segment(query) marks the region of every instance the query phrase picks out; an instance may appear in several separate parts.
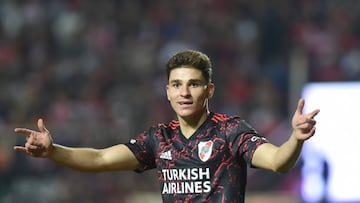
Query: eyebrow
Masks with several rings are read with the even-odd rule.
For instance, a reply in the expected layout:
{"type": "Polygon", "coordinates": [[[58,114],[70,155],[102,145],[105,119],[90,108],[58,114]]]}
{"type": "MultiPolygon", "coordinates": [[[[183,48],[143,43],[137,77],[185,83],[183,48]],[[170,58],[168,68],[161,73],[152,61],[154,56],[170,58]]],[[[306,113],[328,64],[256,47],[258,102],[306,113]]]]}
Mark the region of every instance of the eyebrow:
{"type": "MultiPolygon", "coordinates": [[[[187,82],[194,83],[194,82],[197,83],[202,83],[203,81],[199,79],[191,79],[187,82]]],[[[168,83],[181,83],[182,80],[178,79],[173,79],[175,80],[172,80],[168,83]]]]}

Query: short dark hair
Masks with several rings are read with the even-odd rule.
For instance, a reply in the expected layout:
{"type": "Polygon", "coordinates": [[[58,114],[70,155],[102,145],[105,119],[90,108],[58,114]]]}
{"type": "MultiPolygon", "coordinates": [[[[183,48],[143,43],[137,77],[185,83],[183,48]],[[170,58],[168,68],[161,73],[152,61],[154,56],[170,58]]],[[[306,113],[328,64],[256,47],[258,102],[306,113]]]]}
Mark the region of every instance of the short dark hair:
{"type": "Polygon", "coordinates": [[[169,60],[166,65],[167,71],[167,76],[169,80],[170,73],[173,69],[178,68],[182,66],[187,66],[192,67],[201,71],[203,76],[204,76],[206,82],[209,83],[212,81],[212,65],[210,60],[208,56],[205,54],[201,52],[192,50],[188,50],[180,52],[179,52],[172,56],[169,60]]]}

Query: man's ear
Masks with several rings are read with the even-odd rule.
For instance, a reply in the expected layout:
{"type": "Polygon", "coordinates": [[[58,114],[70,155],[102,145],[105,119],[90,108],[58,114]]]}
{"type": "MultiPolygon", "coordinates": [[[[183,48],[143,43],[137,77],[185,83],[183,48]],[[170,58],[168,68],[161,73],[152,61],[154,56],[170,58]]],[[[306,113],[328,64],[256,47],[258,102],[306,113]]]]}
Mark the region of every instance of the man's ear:
{"type": "Polygon", "coordinates": [[[215,87],[214,83],[209,83],[207,86],[208,95],[208,99],[212,98],[214,94],[215,88],[215,87]]]}
{"type": "Polygon", "coordinates": [[[166,85],[166,92],[168,101],[170,101],[169,95],[168,90],[169,92],[169,85],[166,85]]]}

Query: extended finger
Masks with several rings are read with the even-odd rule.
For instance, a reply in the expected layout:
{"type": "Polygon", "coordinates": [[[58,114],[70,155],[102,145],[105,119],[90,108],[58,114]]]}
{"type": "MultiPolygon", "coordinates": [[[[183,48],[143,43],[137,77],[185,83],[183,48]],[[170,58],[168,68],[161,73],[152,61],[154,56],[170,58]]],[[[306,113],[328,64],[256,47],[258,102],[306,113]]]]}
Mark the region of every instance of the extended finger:
{"type": "Polygon", "coordinates": [[[18,152],[21,152],[27,154],[31,156],[35,156],[35,155],[31,150],[30,152],[27,148],[19,146],[15,146],[13,149],[18,152]]]}
{"type": "Polygon", "coordinates": [[[312,119],[321,111],[318,109],[315,110],[308,114],[308,117],[312,119]]]}
{"type": "Polygon", "coordinates": [[[41,119],[38,119],[38,123],[37,123],[39,131],[42,132],[48,132],[48,131],[45,126],[43,119],[39,118],[41,119]]]}
{"type": "Polygon", "coordinates": [[[23,134],[24,135],[29,136],[35,131],[25,128],[16,128],[13,130],[17,133],[23,134]]]}
{"type": "Polygon", "coordinates": [[[304,104],[305,106],[305,100],[301,98],[302,99],[299,99],[297,108],[296,113],[300,115],[302,115],[304,104]]]}
{"type": "Polygon", "coordinates": [[[19,146],[15,146],[12,148],[16,151],[20,152],[27,153],[27,149],[25,147],[19,146]]]}

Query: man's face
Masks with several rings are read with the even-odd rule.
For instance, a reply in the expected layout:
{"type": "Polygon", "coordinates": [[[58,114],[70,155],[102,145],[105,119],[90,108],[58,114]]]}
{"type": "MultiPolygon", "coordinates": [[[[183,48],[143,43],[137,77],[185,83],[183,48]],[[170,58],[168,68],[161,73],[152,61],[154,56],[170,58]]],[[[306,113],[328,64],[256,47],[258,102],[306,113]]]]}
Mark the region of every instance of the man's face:
{"type": "Polygon", "coordinates": [[[167,97],[170,102],[172,107],[178,116],[184,118],[189,118],[200,117],[207,112],[207,104],[208,100],[213,94],[214,87],[213,83],[207,84],[200,70],[194,68],[188,67],[179,67],[171,71],[169,77],[169,83],[167,86],[167,97]]]}

